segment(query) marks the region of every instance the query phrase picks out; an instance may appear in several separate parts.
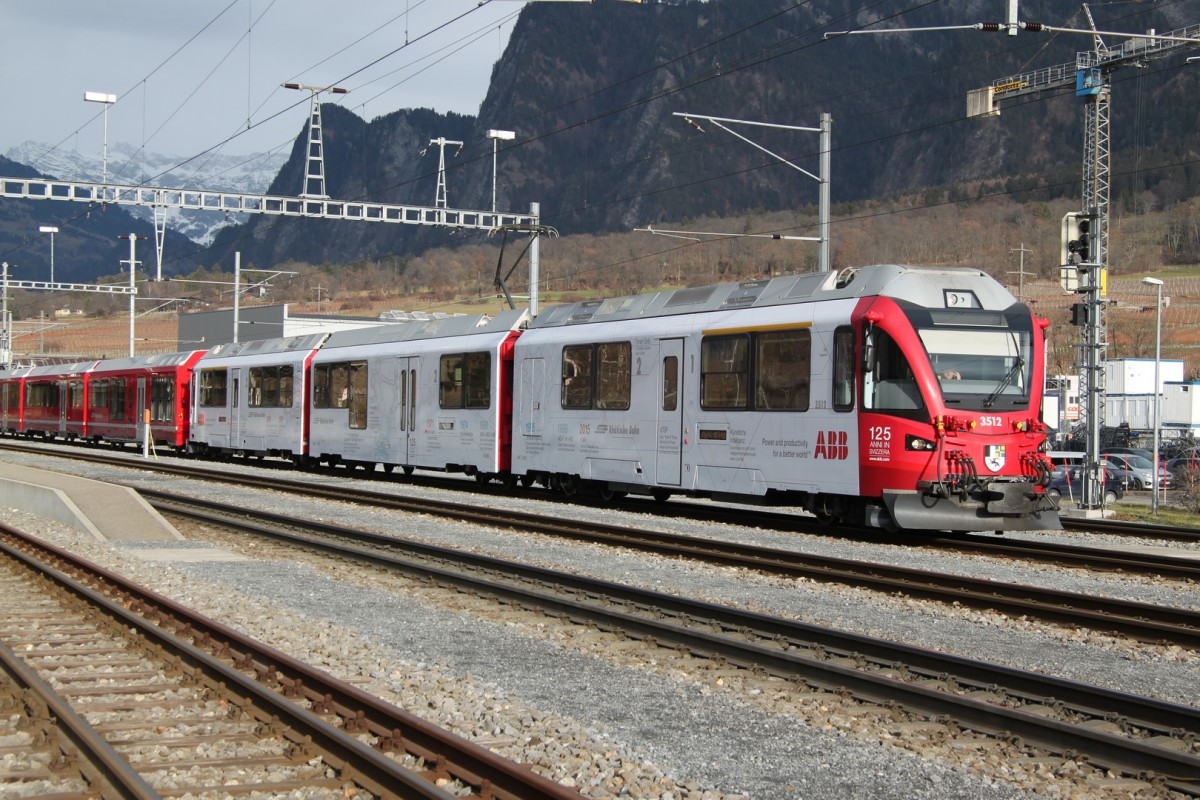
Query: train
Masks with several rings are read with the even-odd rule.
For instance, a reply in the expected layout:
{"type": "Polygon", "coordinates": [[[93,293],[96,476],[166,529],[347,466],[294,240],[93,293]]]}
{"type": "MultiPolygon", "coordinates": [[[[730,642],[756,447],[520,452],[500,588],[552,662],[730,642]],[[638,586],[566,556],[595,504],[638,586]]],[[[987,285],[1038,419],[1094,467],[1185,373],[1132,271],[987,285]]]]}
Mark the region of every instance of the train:
{"type": "Polygon", "coordinates": [[[674,496],[803,509],[823,521],[895,530],[991,531],[1061,528],[1048,484],[1047,427],[1041,419],[1046,322],[981,269],[879,264],[834,272],[775,277],[548,306],[537,317],[522,309],[420,320],[327,333],[232,343],[183,353],[0,371],[0,429],[11,435],[120,444],[146,439],[197,457],[286,458],[299,467],[334,466],[363,470],[453,472],[508,486],[540,485],[563,495],[614,498],[636,493],[664,501],[674,496]]]}

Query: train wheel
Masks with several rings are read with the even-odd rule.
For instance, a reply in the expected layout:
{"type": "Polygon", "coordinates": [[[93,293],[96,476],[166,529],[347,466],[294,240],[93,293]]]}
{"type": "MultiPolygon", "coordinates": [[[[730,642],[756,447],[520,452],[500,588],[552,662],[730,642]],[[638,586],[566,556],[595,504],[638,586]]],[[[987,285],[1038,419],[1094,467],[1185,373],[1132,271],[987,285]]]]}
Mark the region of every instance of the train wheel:
{"type": "Polygon", "coordinates": [[[387,463],[382,465],[384,473],[389,475],[393,473],[395,466],[394,464],[387,463]]]}
{"type": "Polygon", "coordinates": [[[651,491],[651,495],[656,502],[660,503],[664,503],[669,500],[672,495],[670,491],[663,489],[655,489],[651,491]]]}
{"type": "Polygon", "coordinates": [[[488,473],[476,471],[474,475],[474,479],[478,485],[485,485],[489,483],[491,479],[491,475],[488,473]]]}
{"type": "Polygon", "coordinates": [[[535,479],[533,475],[529,474],[524,474],[519,477],[519,482],[522,488],[529,488],[534,485],[535,479]]]}
{"type": "Polygon", "coordinates": [[[627,492],[615,490],[606,485],[599,490],[599,497],[606,502],[618,501],[626,497],[627,492]]]}
{"type": "Polygon", "coordinates": [[[414,466],[406,465],[402,467],[403,471],[406,476],[411,476],[415,470],[414,466]]]}
{"type": "Polygon", "coordinates": [[[550,480],[550,488],[563,494],[568,497],[572,497],[578,494],[579,488],[578,480],[576,476],[562,473],[555,473],[550,480]]]}
{"type": "Polygon", "coordinates": [[[500,477],[500,481],[502,488],[506,491],[511,491],[518,485],[518,477],[509,472],[505,472],[500,477]]]}

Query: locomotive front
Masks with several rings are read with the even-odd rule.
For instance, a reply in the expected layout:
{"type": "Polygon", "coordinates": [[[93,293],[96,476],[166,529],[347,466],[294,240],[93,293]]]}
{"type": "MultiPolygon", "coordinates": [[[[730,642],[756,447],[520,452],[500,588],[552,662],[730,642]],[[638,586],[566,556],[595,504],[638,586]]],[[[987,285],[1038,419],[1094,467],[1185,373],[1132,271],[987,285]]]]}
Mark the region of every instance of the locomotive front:
{"type": "Polygon", "coordinates": [[[856,313],[862,334],[862,397],[859,434],[862,495],[881,499],[892,524],[907,529],[989,530],[1060,529],[1055,503],[1044,492],[1050,465],[1043,451],[1047,430],[1040,418],[1044,369],[1044,329],[1047,325],[984,273],[966,270],[916,281],[894,293],[863,300],[856,313]]]}

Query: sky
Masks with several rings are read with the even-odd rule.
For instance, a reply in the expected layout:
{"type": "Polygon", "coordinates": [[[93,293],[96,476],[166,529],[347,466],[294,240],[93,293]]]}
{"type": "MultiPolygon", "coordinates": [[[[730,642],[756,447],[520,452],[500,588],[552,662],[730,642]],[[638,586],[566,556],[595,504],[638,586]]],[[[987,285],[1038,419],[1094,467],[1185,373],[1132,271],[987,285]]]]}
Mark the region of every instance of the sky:
{"type": "Polygon", "coordinates": [[[29,140],[100,158],[105,141],[103,104],[84,101],[85,91],[117,95],[117,102],[107,108],[108,144],[124,143],[150,152],[189,157],[219,146],[222,153],[241,155],[289,147],[307,122],[311,92],[281,89],[283,83],[349,88],[348,95],[323,95],[324,102],[337,102],[368,120],[401,108],[423,107],[474,115],[485,96],[493,65],[506,45],[522,0],[29,0],[0,0],[5,43],[0,50],[0,76],[10,104],[0,123],[0,153],[29,140]]]}

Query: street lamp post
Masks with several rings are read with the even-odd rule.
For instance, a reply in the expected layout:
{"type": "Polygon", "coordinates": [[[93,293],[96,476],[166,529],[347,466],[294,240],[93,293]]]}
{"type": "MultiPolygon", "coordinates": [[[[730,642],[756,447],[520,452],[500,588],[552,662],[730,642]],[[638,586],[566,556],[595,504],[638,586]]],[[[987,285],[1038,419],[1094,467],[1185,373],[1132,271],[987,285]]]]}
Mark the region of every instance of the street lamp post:
{"type": "Polygon", "coordinates": [[[115,94],[88,91],[84,93],[84,101],[100,103],[104,105],[103,118],[104,138],[103,151],[102,184],[107,185],[107,155],[108,151],[107,140],[107,136],[108,126],[107,122],[108,108],[118,100],[115,94]]]}
{"type": "Polygon", "coordinates": [[[1161,352],[1161,328],[1163,301],[1163,280],[1151,277],[1146,277],[1141,280],[1146,285],[1154,286],[1157,292],[1156,313],[1156,339],[1154,381],[1153,432],[1153,455],[1152,464],[1153,470],[1152,479],[1153,483],[1152,496],[1152,513],[1157,515],[1158,511],[1160,481],[1159,470],[1161,389],[1160,378],[1161,352]]]}
{"type": "Polygon", "coordinates": [[[39,226],[39,233],[48,233],[50,236],[50,275],[49,282],[54,284],[54,235],[59,232],[59,228],[55,226],[39,226]]]}
{"type": "Polygon", "coordinates": [[[498,140],[505,140],[510,141],[515,139],[515,132],[506,130],[493,129],[489,129],[486,134],[488,138],[493,139],[493,181],[492,204],[492,212],[495,213],[497,209],[497,166],[498,140]]]}

